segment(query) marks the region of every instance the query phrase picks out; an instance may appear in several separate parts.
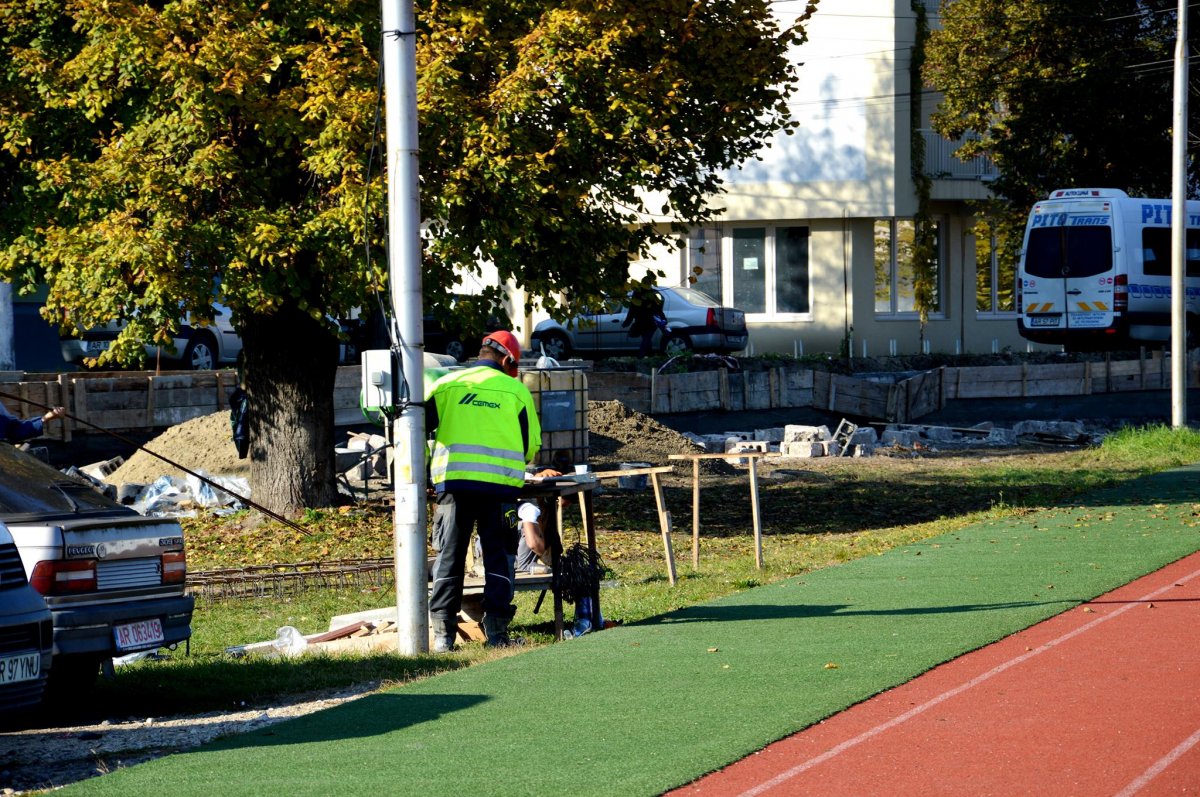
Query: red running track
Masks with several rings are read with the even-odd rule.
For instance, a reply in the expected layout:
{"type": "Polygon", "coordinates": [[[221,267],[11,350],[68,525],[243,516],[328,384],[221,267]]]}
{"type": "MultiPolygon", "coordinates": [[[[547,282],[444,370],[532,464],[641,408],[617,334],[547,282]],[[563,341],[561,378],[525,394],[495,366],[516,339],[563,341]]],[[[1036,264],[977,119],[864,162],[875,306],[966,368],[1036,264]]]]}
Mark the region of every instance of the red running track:
{"type": "Polygon", "coordinates": [[[961,657],[770,746],[756,754],[673,792],[678,795],[772,795],[927,797],[938,795],[1066,797],[1200,795],[1200,554],[1195,554],[1141,579],[987,647],[961,657]]]}

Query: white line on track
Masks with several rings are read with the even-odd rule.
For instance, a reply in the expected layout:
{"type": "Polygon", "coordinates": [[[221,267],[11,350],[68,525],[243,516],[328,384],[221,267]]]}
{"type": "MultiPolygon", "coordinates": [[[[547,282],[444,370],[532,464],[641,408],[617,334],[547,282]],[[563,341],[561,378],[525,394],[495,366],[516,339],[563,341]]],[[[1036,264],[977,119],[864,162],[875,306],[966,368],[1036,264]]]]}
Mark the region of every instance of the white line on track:
{"type": "Polygon", "coordinates": [[[1115,797],[1131,797],[1139,791],[1171,764],[1197,744],[1200,740],[1200,730],[1198,730],[1158,761],[1118,793],[1115,797]]]}
{"type": "MultiPolygon", "coordinates": [[[[1140,598],[1127,601],[1124,605],[1032,650],[999,665],[957,687],[952,688],[916,707],[839,744],[819,755],[799,764],[760,784],[742,792],[738,797],[752,797],[759,795],[836,756],[873,738],[978,685],[1007,670],[1056,647],[1122,614],[1135,606],[1154,599],[1172,589],[1200,576],[1200,569],[1180,579],[1172,579],[1170,584],[1155,590],[1140,598]]],[[[1200,730],[1125,789],[1118,797],[1126,797],[1133,794],[1175,759],[1200,740],[1200,730]]]]}

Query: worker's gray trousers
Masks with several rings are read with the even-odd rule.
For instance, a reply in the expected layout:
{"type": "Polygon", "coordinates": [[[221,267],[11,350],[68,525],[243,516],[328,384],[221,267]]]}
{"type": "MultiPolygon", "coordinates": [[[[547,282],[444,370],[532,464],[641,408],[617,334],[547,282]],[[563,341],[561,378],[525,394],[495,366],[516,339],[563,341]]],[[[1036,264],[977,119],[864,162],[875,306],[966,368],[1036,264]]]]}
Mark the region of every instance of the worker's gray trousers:
{"type": "Polygon", "coordinates": [[[513,604],[516,531],[505,519],[504,511],[511,503],[506,504],[497,498],[477,493],[447,493],[438,495],[433,522],[433,545],[437,553],[431,576],[432,582],[429,610],[431,618],[449,620],[456,618],[461,607],[466,554],[473,527],[479,533],[485,576],[483,607],[485,614],[510,620],[516,611],[513,604]]]}

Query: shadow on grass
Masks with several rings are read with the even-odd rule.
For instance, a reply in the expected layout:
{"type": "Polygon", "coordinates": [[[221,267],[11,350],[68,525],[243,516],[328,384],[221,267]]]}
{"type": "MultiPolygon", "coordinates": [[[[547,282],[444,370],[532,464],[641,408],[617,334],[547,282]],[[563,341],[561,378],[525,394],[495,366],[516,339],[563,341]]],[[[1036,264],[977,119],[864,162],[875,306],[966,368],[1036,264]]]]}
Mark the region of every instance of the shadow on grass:
{"type": "Polygon", "coordinates": [[[459,711],[484,703],[490,698],[486,695],[446,694],[420,695],[401,693],[377,693],[317,713],[218,741],[203,749],[215,751],[348,740],[382,735],[405,728],[432,722],[459,711]]]}
{"type": "Polygon", "coordinates": [[[908,617],[1022,609],[1044,606],[1076,606],[1082,601],[1068,598],[1049,601],[1018,601],[921,607],[906,607],[864,610],[851,609],[848,604],[816,605],[747,604],[729,605],[700,605],[679,610],[666,615],[651,618],[633,625],[670,625],[699,622],[738,622],[820,618],[824,617],[887,616],[908,617]]]}

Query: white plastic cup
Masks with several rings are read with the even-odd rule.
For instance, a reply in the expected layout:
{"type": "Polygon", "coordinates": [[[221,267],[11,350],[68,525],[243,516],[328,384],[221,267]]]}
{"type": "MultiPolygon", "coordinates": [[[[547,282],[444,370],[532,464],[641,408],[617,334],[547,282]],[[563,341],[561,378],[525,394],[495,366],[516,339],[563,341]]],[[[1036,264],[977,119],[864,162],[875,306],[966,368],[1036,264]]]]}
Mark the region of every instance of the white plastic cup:
{"type": "Polygon", "coordinates": [[[586,474],[589,470],[589,466],[586,464],[575,464],[574,469],[576,474],[586,474]]]}

